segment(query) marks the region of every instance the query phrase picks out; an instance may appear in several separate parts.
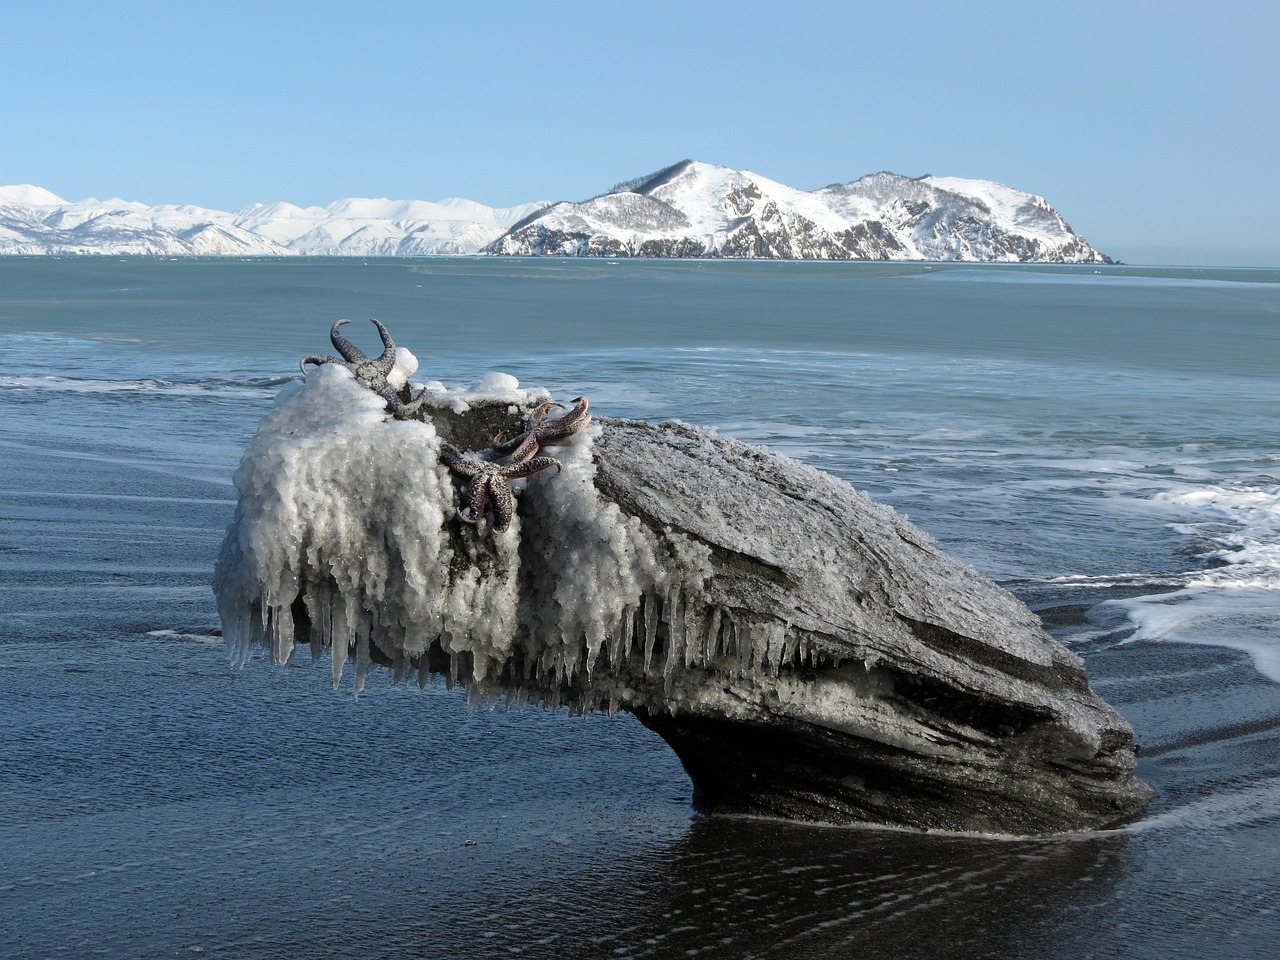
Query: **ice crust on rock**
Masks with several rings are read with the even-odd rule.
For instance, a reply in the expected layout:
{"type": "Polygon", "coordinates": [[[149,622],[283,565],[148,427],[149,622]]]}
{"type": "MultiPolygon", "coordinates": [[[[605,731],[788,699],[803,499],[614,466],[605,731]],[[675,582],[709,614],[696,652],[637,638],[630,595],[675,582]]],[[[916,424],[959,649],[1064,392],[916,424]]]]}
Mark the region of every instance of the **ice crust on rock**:
{"type": "Polygon", "coordinates": [[[439,440],[431,424],[387,421],[384,402],[336,364],[317,368],[304,383],[286,386],[249,445],[233,478],[241,499],[220,555],[214,580],[225,635],[237,659],[243,662],[254,643],[268,646],[279,663],[290,659],[295,643],[297,601],[301,601],[314,629],[314,645],[332,645],[335,682],[351,647],[356,647],[358,684],[368,670],[370,637],[382,632],[409,651],[424,642],[418,628],[442,632],[458,615],[442,556],[445,495],[449,481],[438,464],[439,440]]]}
{"type": "MultiPolygon", "coordinates": [[[[447,676],[487,695],[495,688],[539,701],[548,690],[553,702],[587,707],[582,695],[561,699],[561,687],[589,675],[609,640],[619,638],[619,623],[637,617],[646,596],[659,596],[671,572],[655,558],[656,541],[614,505],[601,500],[592,482],[591,440],[598,428],[555,450],[563,468],[551,484],[543,476],[515,483],[516,496],[530,502],[503,536],[469,529],[459,521],[456,485],[439,459],[442,440],[431,422],[388,420],[383,402],[338,365],[325,365],[283,390],[273,410],[263,419],[234,476],[240,500],[217,563],[215,587],[225,634],[237,661],[243,663],[255,646],[267,647],[277,662],[288,662],[300,640],[311,643],[314,653],[331,646],[335,685],[352,653],[359,691],[373,662],[390,663],[401,677],[412,670],[425,678],[438,663],[428,655],[433,643],[449,662],[447,676]]],[[[509,374],[491,374],[476,389],[439,390],[430,397],[437,405],[464,412],[479,403],[515,413],[547,395],[543,390],[523,390],[509,374]]],[[[402,384],[417,362],[403,349],[396,365],[402,384]]]]}
{"type": "Polygon", "coordinates": [[[470,701],[631,712],[671,743],[692,779],[701,808],[834,822],[870,822],[994,832],[1042,832],[1109,823],[1142,806],[1151,794],[1135,777],[1132,728],[1089,689],[1080,659],[1047,636],[1027,607],[978,573],[941,552],[922,531],[841,481],[783,456],[683,424],[599,419],[568,442],[545,447],[563,468],[511,483],[518,507],[505,534],[461,520],[458,482],[438,460],[443,444],[479,452],[549,395],[499,373],[466,390],[428,383],[425,422],[390,419],[381,400],[338,365],[324,365],[284,391],[247,448],[234,480],[241,497],[218,561],[214,584],[225,636],[240,663],[259,645],[286,662],[299,642],[331,649],[335,685],[352,656],[357,692],[375,663],[393,668],[395,678],[441,676],[466,688],[470,701]]]}

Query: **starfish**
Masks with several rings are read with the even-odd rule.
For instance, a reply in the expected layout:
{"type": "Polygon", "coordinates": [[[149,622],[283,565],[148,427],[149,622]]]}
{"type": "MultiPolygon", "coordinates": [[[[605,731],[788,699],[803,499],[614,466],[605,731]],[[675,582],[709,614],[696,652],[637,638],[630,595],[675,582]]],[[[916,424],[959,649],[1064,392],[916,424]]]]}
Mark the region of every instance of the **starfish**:
{"type": "Polygon", "coordinates": [[[532,410],[526,421],[523,432],[512,438],[506,438],[505,433],[500,433],[493,439],[493,450],[507,454],[503,459],[512,462],[526,459],[536,453],[541,446],[566,442],[591,423],[591,416],[588,412],[589,400],[584,396],[573,399],[574,407],[567,414],[554,420],[544,421],[547,412],[553,407],[564,409],[564,404],[549,401],[540,404],[532,410]]]}
{"type": "Polygon", "coordinates": [[[336,321],[331,329],[330,339],[342,358],[323,355],[311,355],[301,359],[298,364],[306,376],[306,364],[321,365],[331,363],[336,363],[348,369],[359,383],[385,399],[388,408],[397,419],[406,419],[417,411],[425,399],[425,390],[409,403],[402,402],[398,392],[387,380],[396,362],[396,346],[387,329],[378,319],[370,319],[376,327],[384,345],[384,352],[376,359],[369,358],[353,343],[347,339],[339,332],[339,327],[350,322],[347,318],[336,321]]]}
{"type": "Polygon", "coordinates": [[[507,458],[491,461],[460,455],[454,448],[446,446],[441,453],[441,460],[452,471],[467,479],[467,497],[470,516],[460,514],[465,522],[479,523],[489,505],[493,507],[495,532],[504,532],[510,525],[514,508],[514,500],[508,481],[531,476],[552,467],[559,471],[561,467],[559,461],[550,457],[533,457],[517,461],[507,458]]]}

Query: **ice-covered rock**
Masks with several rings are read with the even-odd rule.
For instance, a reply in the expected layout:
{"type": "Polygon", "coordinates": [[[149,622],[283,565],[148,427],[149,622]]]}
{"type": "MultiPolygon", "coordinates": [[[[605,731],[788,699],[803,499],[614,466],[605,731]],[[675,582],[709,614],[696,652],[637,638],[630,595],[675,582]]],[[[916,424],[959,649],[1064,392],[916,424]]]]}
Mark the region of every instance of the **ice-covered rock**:
{"type": "Polygon", "coordinates": [[[472,392],[434,388],[426,422],[391,421],[378,398],[332,364],[286,392],[258,429],[234,478],[241,498],[218,562],[215,585],[225,635],[240,660],[259,644],[286,661],[297,643],[332,649],[335,681],[351,657],[358,686],[376,663],[421,680],[442,673],[474,699],[631,712],[670,743],[690,774],[700,809],[840,823],[862,822],[989,832],[1036,833],[1097,826],[1122,819],[1144,805],[1151,792],[1135,778],[1132,728],[1090,690],[1080,660],[1045,634],[1035,616],[1008,593],[936,548],[924,533],[837,479],[788,458],[684,424],[600,419],[567,445],[548,448],[564,468],[524,480],[511,528],[501,534],[462,521],[457,483],[438,460],[442,444],[480,450],[546,395],[498,374],[472,392]]]}

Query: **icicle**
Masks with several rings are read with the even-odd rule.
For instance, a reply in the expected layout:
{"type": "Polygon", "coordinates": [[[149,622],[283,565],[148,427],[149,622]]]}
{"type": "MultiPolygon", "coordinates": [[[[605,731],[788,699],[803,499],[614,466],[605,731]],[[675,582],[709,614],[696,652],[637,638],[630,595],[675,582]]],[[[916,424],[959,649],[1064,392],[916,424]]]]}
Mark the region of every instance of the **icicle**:
{"type": "Polygon", "coordinates": [[[663,675],[669,688],[671,675],[676,665],[682,657],[685,641],[683,629],[684,621],[681,611],[682,595],[680,585],[676,583],[669,588],[664,610],[668,631],[668,640],[663,669],[663,675]]]}
{"type": "Polygon", "coordinates": [[[796,649],[795,644],[787,629],[785,627],[781,641],[781,647],[779,659],[779,669],[787,665],[793,665],[792,663],[796,649]]]}
{"type": "Polygon", "coordinates": [[[632,626],[635,610],[629,606],[625,606],[622,612],[610,645],[609,654],[611,671],[616,674],[625,660],[630,650],[632,626]]]}
{"type": "Polygon", "coordinates": [[[656,594],[651,593],[645,595],[645,617],[644,670],[647,674],[651,670],[659,617],[659,613],[655,608],[658,602],[656,594]]]}
{"type": "Polygon", "coordinates": [[[333,686],[336,690],[340,685],[345,663],[349,653],[348,641],[344,638],[341,643],[332,643],[331,648],[331,662],[333,686]]]}
{"type": "Polygon", "coordinates": [[[398,649],[395,657],[393,661],[393,684],[397,684],[403,681],[414,669],[411,659],[407,653],[402,649],[398,649]]]}
{"type": "Polygon", "coordinates": [[[472,653],[472,667],[471,672],[473,682],[477,684],[483,684],[488,676],[489,664],[489,660],[488,656],[473,648],[472,653]]]}
{"type": "Polygon", "coordinates": [[[594,642],[590,639],[583,639],[586,646],[585,669],[586,678],[589,684],[591,679],[595,663],[600,651],[604,644],[602,639],[600,642],[594,642]]]}
{"type": "Polygon", "coordinates": [[[292,602],[283,604],[275,611],[274,618],[276,630],[273,654],[276,663],[281,664],[288,663],[292,656],[295,646],[296,625],[293,615],[292,602]]]}
{"type": "Polygon", "coordinates": [[[703,664],[709,664],[720,655],[720,641],[721,619],[722,613],[720,607],[716,607],[712,610],[707,626],[703,649],[703,664]]]}
{"type": "Polygon", "coordinates": [[[367,622],[361,624],[357,634],[356,647],[356,656],[353,691],[358,696],[364,688],[368,673],[372,665],[369,647],[369,626],[367,622]]]}
{"type": "Polygon", "coordinates": [[[334,598],[331,628],[331,659],[333,683],[335,689],[340,685],[345,663],[349,654],[350,645],[354,632],[350,607],[342,594],[338,593],[334,598]]]}
{"type": "Polygon", "coordinates": [[[703,625],[705,619],[704,612],[700,604],[692,601],[686,590],[684,599],[683,622],[683,632],[685,640],[684,664],[687,669],[696,662],[705,662],[704,650],[705,644],[703,625]]]}
{"type": "Polygon", "coordinates": [[[785,642],[785,625],[770,622],[767,626],[768,635],[767,647],[769,660],[770,674],[776,678],[780,672],[784,658],[785,642]]]}

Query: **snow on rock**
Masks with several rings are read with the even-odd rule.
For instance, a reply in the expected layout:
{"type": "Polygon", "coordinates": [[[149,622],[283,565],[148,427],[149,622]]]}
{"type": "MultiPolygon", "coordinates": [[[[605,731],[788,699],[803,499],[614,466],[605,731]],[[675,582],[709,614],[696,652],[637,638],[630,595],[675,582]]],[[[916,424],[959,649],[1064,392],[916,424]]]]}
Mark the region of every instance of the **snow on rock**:
{"type": "Polygon", "coordinates": [[[459,481],[438,460],[443,444],[480,452],[548,394],[495,371],[471,389],[430,383],[424,422],[397,421],[341,367],[326,364],[285,390],[251,442],[234,477],[240,500],[218,560],[215,587],[225,636],[240,663],[259,645],[284,662],[299,642],[331,649],[335,684],[352,656],[357,691],[376,663],[423,681],[437,673],[465,687],[471,699],[630,712],[669,741],[691,775],[699,808],[831,822],[868,822],[994,832],[1036,833],[1111,823],[1140,808],[1151,794],[1135,777],[1132,729],[1089,689],[1080,660],[1045,634],[1034,615],[1008,593],[936,548],[925,534],[837,479],[788,458],[684,424],[599,419],[570,442],[545,448],[563,467],[513,483],[517,512],[505,533],[462,520],[459,481]]]}

